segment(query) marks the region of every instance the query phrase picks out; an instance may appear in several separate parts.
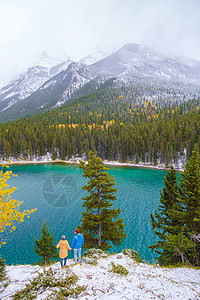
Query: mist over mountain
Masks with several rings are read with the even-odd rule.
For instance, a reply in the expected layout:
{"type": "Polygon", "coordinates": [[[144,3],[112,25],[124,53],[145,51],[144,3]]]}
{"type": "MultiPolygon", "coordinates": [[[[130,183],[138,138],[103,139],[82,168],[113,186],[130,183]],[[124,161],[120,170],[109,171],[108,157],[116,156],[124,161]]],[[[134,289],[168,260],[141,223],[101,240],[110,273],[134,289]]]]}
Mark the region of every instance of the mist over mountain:
{"type": "MultiPolygon", "coordinates": [[[[78,63],[72,61],[70,57],[66,57],[65,60],[50,58],[47,53],[43,52],[37,65],[31,67],[17,78],[4,87],[0,89],[0,122],[11,120],[38,112],[56,108],[68,101],[87,94],[94,91],[107,82],[109,79],[114,78],[111,85],[107,85],[108,89],[118,86],[138,84],[145,86],[153,85],[156,86],[155,95],[162,85],[169,89],[175,89],[187,97],[199,96],[200,92],[200,62],[193,60],[180,58],[176,59],[166,57],[138,44],[131,43],[124,46],[110,55],[104,58],[94,62],[97,58],[91,56],[83,59],[78,63]]],[[[145,96],[145,89],[142,90],[145,96]]]]}
{"type": "Polygon", "coordinates": [[[200,62],[196,61],[188,60],[188,62],[183,62],[170,58],[165,57],[156,53],[150,49],[137,44],[127,44],[111,55],[95,63],[89,67],[90,71],[94,74],[100,74],[106,76],[110,76],[114,77],[115,76],[125,78],[135,78],[133,77],[142,78],[149,77],[167,80],[176,81],[195,84],[200,85],[200,62]]]}

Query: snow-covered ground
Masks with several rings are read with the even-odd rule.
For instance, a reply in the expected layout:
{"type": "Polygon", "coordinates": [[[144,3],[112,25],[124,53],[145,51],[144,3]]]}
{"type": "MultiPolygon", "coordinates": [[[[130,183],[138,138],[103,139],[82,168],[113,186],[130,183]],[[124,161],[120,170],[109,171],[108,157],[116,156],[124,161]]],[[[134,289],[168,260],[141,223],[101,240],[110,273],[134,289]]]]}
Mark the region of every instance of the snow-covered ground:
{"type": "MultiPolygon", "coordinates": [[[[61,159],[52,160],[51,156],[49,153],[45,156],[32,158],[30,161],[29,159],[25,160],[23,158],[19,159],[11,158],[11,164],[27,164],[46,163],[56,163],[60,162],[68,164],[78,164],[80,160],[81,160],[85,161],[86,159],[85,158],[77,157],[73,157],[68,160],[59,160],[61,159]]],[[[140,161],[138,164],[136,164],[132,162],[128,162],[124,163],[117,161],[111,161],[105,160],[102,162],[106,165],[115,166],[121,166],[140,167],[151,168],[155,169],[166,170],[165,164],[163,164],[158,162],[157,166],[153,165],[149,163],[144,163],[140,161]]],[[[179,159],[177,164],[173,164],[174,168],[178,171],[183,171],[186,160],[184,159],[179,159]]],[[[0,164],[8,164],[8,161],[2,160],[0,158],[0,164]]]]}
{"type": "MultiPolygon", "coordinates": [[[[82,264],[74,264],[72,259],[67,261],[68,268],[61,269],[59,261],[46,269],[52,268],[55,277],[64,278],[72,272],[78,276],[78,280],[75,285],[84,286],[87,288],[78,295],[72,295],[67,299],[79,299],[90,300],[99,299],[104,300],[135,299],[139,300],[146,299],[180,299],[178,300],[200,299],[200,270],[189,268],[162,268],[158,266],[141,263],[136,263],[133,259],[126,255],[121,253],[112,255],[105,258],[99,258],[96,265],[82,261],[82,264]],[[111,261],[116,265],[121,265],[127,269],[128,275],[121,275],[112,272],[111,261]]],[[[10,284],[5,288],[0,290],[0,300],[9,300],[13,294],[25,288],[26,284],[35,278],[41,273],[45,271],[39,266],[22,265],[20,266],[6,266],[7,275],[10,279],[10,284]]],[[[53,290],[58,290],[58,288],[49,288],[47,287],[44,291],[41,287],[36,296],[29,299],[35,299],[39,300],[46,299],[60,299],[52,295],[53,290]]]]}

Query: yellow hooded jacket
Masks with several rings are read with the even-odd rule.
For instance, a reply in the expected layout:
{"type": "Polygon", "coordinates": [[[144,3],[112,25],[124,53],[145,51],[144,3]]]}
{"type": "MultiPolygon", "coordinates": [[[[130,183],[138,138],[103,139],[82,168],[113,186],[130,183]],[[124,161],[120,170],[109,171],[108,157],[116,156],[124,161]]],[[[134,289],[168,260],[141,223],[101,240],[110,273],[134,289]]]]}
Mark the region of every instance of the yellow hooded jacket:
{"type": "Polygon", "coordinates": [[[55,247],[60,248],[59,253],[59,257],[62,259],[66,258],[68,255],[68,249],[71,250],[72,250],[69,245],[68,241],[66,240],[60,240],[57,246],[55,247]]]}

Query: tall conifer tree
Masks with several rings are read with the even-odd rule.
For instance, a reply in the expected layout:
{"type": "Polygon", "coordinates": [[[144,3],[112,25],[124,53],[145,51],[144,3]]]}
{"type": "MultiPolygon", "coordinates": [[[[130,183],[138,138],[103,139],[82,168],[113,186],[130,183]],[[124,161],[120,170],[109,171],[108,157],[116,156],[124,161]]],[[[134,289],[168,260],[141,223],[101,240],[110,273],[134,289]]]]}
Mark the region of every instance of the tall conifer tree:
{"type": "Polygon", "coordinates": [[[151,213],[151,221],[153,229],[159,240],[155,245],[149,245],[150,248],[160,254],[158,261],[162,264],[174,264],[178,262],[186,263],[199,266],[200,264],[200,160],[198,146],[196,145],[192,155],[191,159],[186,162],[185,170],[181,173],[182,177],[180,179],[180,188],[177,183],[175,173],[176,173],[172,166],[165,178],[165,186],[161,193],[160,204],[153,217],[151,213]]]}
{"type": "Polygon", "coordinates": [[[200,159],[199,155],[198,146],[196,145],[193,152],[192,151],[192,156],[190,160],[187,161],[186,166],[184,172],[181,173],[182,177],[183,178],[180,178],[182,193],[180,200],[184,204],[185,208],[184,213],[183,211],[182,217],[185,222],[187,231],[192,232],[197,235],[200,234],[200,159]]]}
{"type": "Polygon", "coordinates": [[[179,216],[180,222],[183,222],[185,224],[184,228],[187,237],[193,241],[196,245],[195,253],[189,253],[192,264],[199,265],[200,263],[200,159],[199,155],[198,146],[196,145],[192,154],[191,159],[187,161],[184,172],[181,173],[182,177],[180,179],[182,194],[181,192],[180,201],[184,209],[179,216]]]}
{"type": "Polygon", "coordinates": [[[101,159],[95,155],[92,151],[89,151],[88,156],[88,164],[87,164],[80,160],[80,166],[83,170],[83,177],[88,178],[89,182],[84,186],[83,185],[83,190],[85,190],[90,194],[83,198],[84,202],[82,206],[87,210],[81,214],[83,217],[81,226],[78,228],[83,232],[85,232],[85,242],[84,244],[85,248],[89,248],[94,247],[99,248],[105,250],[111,248],[110,242],[116,245],[120,245],[125,237],[123,219],[119,217],[121,210],[120,208],[116,209],[111,208],[113,204],[112,202],[116,200],[116,195],[117,189],[113,187],[115,183],[113,176],[112,177],[105,171],[109,169],[104,166],[104,165],[101,159]]]}
{"type": "Polygon", "coordinates": [[[42,264],[48,265],[51,261],[52,260],[58,258],[58,255],[56,246],[54,244],[54,238],[46,224],[46,222],[44,222],[41,228],[41,232],[40,240],[37,240],[35,237],[35,242],[34,249],[37,254],[42,257],[41,260],[42,264]]]}
{"type": "Polygon", "coordinates": [[[181,228],[182,228],[182,224],[177,220],[177,214],[176,212],[181,210],[179,203],[180,190],[179,186],[177,182],[177,175],[176,171],[172,165],[164,178],[164,183],[165,185],[163,189],[160,193],[160,203],[157,209],[154,214],[155,215],[151,214],[151,222],[154,233],[158,236],[159,239],[155,245],[150,245],[149,248],[150,248],[159,254],[158,261],[162,264],[168,263],[167,264],[176,262],[177,258],[172,257],[172,251],[168,250],[170,249],[165,246],[168,234],[178,234],[181,228]]]}

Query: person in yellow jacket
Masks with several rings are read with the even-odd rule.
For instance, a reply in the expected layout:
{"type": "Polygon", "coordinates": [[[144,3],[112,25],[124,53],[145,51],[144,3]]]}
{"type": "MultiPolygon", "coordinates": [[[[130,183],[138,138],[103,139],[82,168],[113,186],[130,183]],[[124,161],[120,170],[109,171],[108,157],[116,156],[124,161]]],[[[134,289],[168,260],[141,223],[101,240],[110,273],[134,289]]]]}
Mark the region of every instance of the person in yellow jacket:
{"type": "Polygon", "coordinates": [[[61,240],[59,242],[56,247],[59,248],[60,248],[59,253],[60,260],[61,266],[62,268],[63,266],[63,259],[64,261],[64,267],[66,264],[68,253],[68,248],[71,251],[72,250],[67,240],[65,240],[65,236],[63,235],[61,240]]]}

